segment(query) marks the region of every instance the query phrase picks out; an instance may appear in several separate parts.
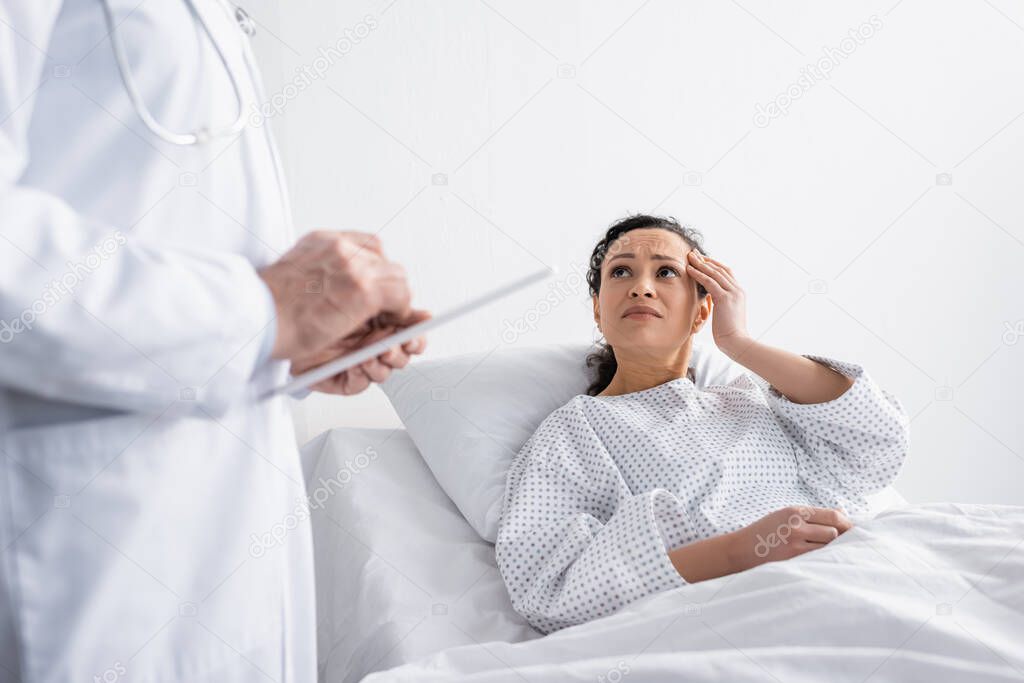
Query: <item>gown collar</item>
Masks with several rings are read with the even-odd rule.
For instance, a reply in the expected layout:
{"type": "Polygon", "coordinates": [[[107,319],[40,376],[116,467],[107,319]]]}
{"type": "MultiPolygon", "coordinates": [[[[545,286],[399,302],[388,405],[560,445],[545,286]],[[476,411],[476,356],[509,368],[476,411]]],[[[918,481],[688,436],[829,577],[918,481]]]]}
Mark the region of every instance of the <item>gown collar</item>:
{"type": "Polygon", "coordinates": [[[663,383],[647,389],[613,396],[593,396],[593,398],[604,399],[614,399],[640,396],[679,384],[683,386],[696,387],[694,367],[689,367],[686,376],[677,378],[663,383]]]}

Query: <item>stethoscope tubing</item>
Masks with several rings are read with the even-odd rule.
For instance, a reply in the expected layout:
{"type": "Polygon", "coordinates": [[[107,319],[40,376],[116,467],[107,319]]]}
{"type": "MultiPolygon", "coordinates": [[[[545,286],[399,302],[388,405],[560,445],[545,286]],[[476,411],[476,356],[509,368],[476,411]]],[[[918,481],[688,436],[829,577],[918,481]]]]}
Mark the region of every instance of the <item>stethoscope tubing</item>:
{"type": "Polygon", "coordinates": [[[195,21],[197,21],[213,46],[223,67],[228,75],[235,95],[238,108],[237,118],[231,124],[218,128],[202,127],[190,132],[180,133],[169,130],[157,121],[145,103],[136,85],[128,62],[125,48],[118,32],[118,26],[108,0],[101,0],[105,19],[115,59],[120,76],[130,100],[143,123],[154,135],[171,144],[184,146],[204,144],[216,138],[234,137],[241,133],[246,124],[243,99],[240,86],[234,73],[228,63],[226,56],[205,21],[195,7],[192,0],[184,0],[195,21]]]}

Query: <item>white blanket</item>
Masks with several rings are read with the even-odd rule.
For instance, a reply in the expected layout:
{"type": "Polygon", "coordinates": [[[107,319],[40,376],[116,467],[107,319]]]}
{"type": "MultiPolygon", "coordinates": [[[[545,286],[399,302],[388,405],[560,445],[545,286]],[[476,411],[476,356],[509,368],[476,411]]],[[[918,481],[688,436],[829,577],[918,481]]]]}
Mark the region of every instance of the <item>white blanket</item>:
{"type": "Polygon", "coordinates": [[[827,546],[783,562],[767,563],[751,570],[649,596],[608,617],[523,643],[486,642],[450,649],[431,657],[365,678],[366,683],[409,681],[679,681],[769,680],[788,681],[1011,681],[1024,677],[1024,506],[944,504],[915,505],[887,511],[859,524],[827,546]]]}

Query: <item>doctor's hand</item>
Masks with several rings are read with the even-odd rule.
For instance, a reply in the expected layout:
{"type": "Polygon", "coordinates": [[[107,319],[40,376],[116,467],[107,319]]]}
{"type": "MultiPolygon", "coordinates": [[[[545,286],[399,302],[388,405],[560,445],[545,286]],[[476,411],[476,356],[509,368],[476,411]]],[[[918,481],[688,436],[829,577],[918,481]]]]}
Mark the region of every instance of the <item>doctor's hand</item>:
{"type": "MultiPolygon", "coordinates": [[[[312,386],[313,390],[334,394],[349,395],[360,393],[372,383],[380,383],[386,380],[393,369],[399,369],[407,365],[412,355],[422,353],[426,347],[426,337],[420,336],[358,365],[312,386]]],[[[320,353],[292,361],[291,373],[296,375],[357,350],[410,326],[429,319],[431,315],[427,311],[413,310],[404,320],[385,313],[373,318],[353,333],[333,344],[320,353]]]]}
{"type": "MultiPolygon", "coordinates": [[[[277,329],[272,358],[293,361],[293,375],[300,368],[308,369],[383,337],[416,321],[424,314],[410,308],[410,293],[403,267],[385,259],[378,237],[358,232],[316,231],[303,236],[283,257],[258,272],[273,296],[277,315],[277,329]]],[[[382,367],[398,367],[408,361],[408,354],[422,352],[426,340],[414,340],[340,376],[343,386],[333,386],[341,393],[356,393],[366,388],[363,383],[383,375],[382,367]]]]}
{"type": "Polygon", "coordinates": [[[701,255],[695,248],[687,254],[686,273],[705,288],[712,298],[712,331],[715,344],[724,352],[729,354],[731,350],[744,347],[750,338],[746,324],[746,303],[745,292],[740,286],[732,270],[717,260],[701,255]]]}

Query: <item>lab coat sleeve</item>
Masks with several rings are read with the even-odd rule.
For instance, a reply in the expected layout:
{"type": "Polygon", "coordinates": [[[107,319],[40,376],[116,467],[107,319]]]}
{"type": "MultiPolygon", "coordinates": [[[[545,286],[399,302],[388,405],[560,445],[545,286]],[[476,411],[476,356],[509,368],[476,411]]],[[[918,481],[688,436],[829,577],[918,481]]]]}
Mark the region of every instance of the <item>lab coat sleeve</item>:
{"type": "Polygon", "coordinates": [[[792,402],[770,385],[767,392],[770,406],[795,443],[800,476],[809,485],[843,498],[874,493],[891,484],[898,477],[910,446],[910,428],[908,416],[900,402],[895,396],[879,388],[867,372],[859,365],[818,356],[804,355],[854,380],[853,385],[838,397],[830,401],[812,404],[799,404],[792,402]]]}
{"type": "Polygon", "coordinates": [[[132,235],[128,226],[106,225],[78,213],[61,198],[19,183],[31,155],[27,138],[36,93],[48,68],[45,53],[61,2],[38,0],[27,2],[0,1],[0,91],[0,287],[0,385],[63,401],[137,411],[162,411],[177,400],[193,401],[212,413],[251,393],[261,345],[276,324],[272,297],[250,262],[242,256],[199,249],[188,251],[154,246],[132,235]]]}
{"type": "Polygon", "coordinates": [[[668,557],[671,538],[683,535],[679,527],[685,524],[680,503],[670,492],[660,489],[632,496],[609,459],[602,457],[603,446],[591,431],[547,423],[538,430],[517,457],[509,473],[499,532],[496,541],[496,559],[514,607],[532,626],[545,633],[605,616],[644,596],[686,585],[668,557]]]}

